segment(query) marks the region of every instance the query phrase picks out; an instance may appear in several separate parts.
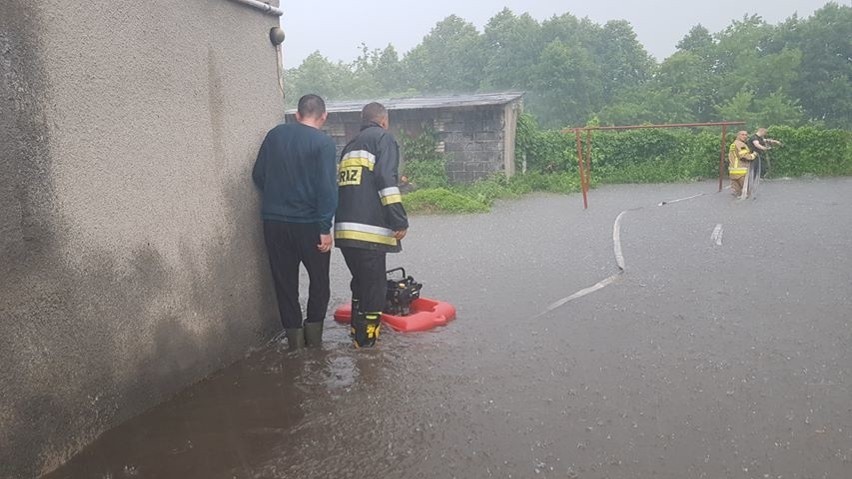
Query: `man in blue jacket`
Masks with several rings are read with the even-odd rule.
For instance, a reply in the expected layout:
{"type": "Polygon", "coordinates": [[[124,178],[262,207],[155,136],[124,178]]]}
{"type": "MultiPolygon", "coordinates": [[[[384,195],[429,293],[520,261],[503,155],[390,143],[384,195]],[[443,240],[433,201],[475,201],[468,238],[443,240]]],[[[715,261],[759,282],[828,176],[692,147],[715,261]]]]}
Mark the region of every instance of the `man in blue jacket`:
{"type": "Polygon", "coordinates": [[[330,296],[329,279],[330,252],[332,245],[331,226],[338,200],[336,150],[333,140],[320,130],[327,118],[325,103],[320,96],[309,94],[300,98],[296,115],[297,124],[280,124],[267,133],[258,154],[252,175],[254,182],[262,192],[262,214],[264,235],[274,281],[280,316],[290,349],[319,345],[330,296]],[[299,263],[305,265],[310,280],[306,319],[303,323],[299,298],[299,263]]]}

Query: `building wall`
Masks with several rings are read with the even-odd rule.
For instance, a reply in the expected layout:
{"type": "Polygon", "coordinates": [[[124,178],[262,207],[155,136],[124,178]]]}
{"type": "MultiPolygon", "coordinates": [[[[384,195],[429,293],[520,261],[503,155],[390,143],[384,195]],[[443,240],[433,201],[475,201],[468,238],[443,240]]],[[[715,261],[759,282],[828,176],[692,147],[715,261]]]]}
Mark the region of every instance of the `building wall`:
{"type": "Polygon", "coordinates": [[[502,105],[458,109],[442,109],[435,120],[434,128],[440,138],[439,149],[442,148],[447,155],[447,174],[453,183],[469,183],[504,170],[504,111],[502,105]]]}
{"type": "MultiPolygon", "coordinates": [[[[394,110],[389,113],[391,131],[399,138],[403,135],[418,136],[427,128],[437,133],[439,151],[447,154],[446,170],[450,181],[454,183],[469,183],[499,172],[514,175],[514,133],[519,101],[505,105],[491,105],[472,107],[453,107],[412,110],[394,110]]],[[[330,114],[324,129],[336,142],[339,153],[348,141],[356,135],[360,128],[360,112],[336,112],[330,114]]],[[[286,121],[296,121],[291,114],[286,121]]],[[[402,148],[403,164],[405,160],[405,152],[402,148]]]]}
{"type": "Polygon", "coordinates": [[[259,143],[284,109],[277,81],[276,52],[267,37],[277,18],[228,0],[149,0],[145,2],[5,0],[0,8],[0,274],[0,478],[31,478],[54,468],[107,429],[170,397],[183,387],[242,357],[250,347],[264,343],[279,327],[268,275],[258,213],[258,197],[249,175],[259,143]]]}

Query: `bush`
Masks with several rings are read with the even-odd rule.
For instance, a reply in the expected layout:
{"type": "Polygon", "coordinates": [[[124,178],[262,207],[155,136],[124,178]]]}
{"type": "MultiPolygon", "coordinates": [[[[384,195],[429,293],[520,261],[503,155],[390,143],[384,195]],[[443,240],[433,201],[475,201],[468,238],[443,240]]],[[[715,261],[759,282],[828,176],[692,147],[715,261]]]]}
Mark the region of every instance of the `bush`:
{"type": "Polygon", "coordinates": [[[707,131],[646,129],[617,132],[594,132],[592,158],[593,176],[605,183],[641,183],[693,181],[717,176],[720,151],[720,134],[707,131]]]}
{"type": "Polygon", "coordinates": [[[516,171],[522,171],[522,162],[525,157],[528,171],[550,173],[572,171],[577,171],[577,161],[575,140],[573,135],[564,134],[557,130],[541,130],[533,117],[527,114],[523,114],[519,117],[516,135],[516,171]]]}
{"type": "MultiPolygon", "coordinates": [[[[594,131],[592,135],[592,180],[604,183],[640,183],[692,181],[718,177],[720,154],[720,132],[718,128],[696,129],[645,129],[616,132],[608,131],[594,131]]],[[[770,129],[769,136],[783,141],[784,145],[770,152],[770,176],[799,176],[808,174],[824,176],[852,175],[852,131],[830,130],[809,126],[800,128],[778,127],[770,129]]],[[[569,173],[577,175],[576,135],[553,130],[547,131],[538,130],[533,118],[522,117],[518,129],[516,148],[520,155],[526,155],[528,168],[531,172],[550,173],[569,173]]],[[[732,130],[727,136],[725,149],[735,138],[732,130]]]]}
{"type": "Polygon", "coordinates": [[[832,129],[824,129],[807,126],[802,128],[780,127],[774,127],[769,129],[768,137],[782,141],[782,146],[775,147],[769,153],[769,174],[774,177],[789,176],[793,177],[809,174],[820,176],[831,176],[852,175],[852,132],[848,131],[832,129]]]}
{"type": "MultiPolygon", "coordinates": [[[[418,189],[402,197],[405,208],[412,213],[475,213],[487,211],[496,199],[512,198],[535,191],[566,194],[580,191],[577,161],[575,135],[554,130],[540,130],[532,117],[523,114],[519,121],[515,156],[519,159],[526,155],[528,172],[507,178],[501,173],[469,185],[450,186],[445,168],[446,160],[444,155],[436,151],[437,136],[430,130],[416,137],[401,135],[405,159],[404,173],[418,189]]],[[[595,131],[592,137],[592,188],[601,183],[644,183],[692,181],[717,177],[720,157],[720,133],[717,127],[700,129],[646,129],[617,132],[595,131]]],[[[777,127],[770,129],[769,136],[784,141],[784,146],[774,149],[770,154],[772,176],[831,175],[852,175],[852,132],[811,127],[794,128],[777,127]]],[[[734,139],[734,131],[727,135],[726,148],[734,139]]]]}
{"type": "Polygon", "coordinates": [[[435,188],[431,189],[424,189],[418,190],[403,196],[403,204],[408,213],[422,213],[427,214],[443,212],[452,213],[470,213],[487,212],[489,209],[489,205],[468,196],[443,188],[435,188]]]}
{"type": "Polygon", "coordinates": [[[449,186],[449,181],[446,171],[446,158],[444,154],[437,152],[437,134],[433,131],[428,129],[418,136],[412,136],[404,134],[400,135],[401,148],[404,159],[401,174],[407,176],[409,181],[418,188],[445,188],[449,186]]]}

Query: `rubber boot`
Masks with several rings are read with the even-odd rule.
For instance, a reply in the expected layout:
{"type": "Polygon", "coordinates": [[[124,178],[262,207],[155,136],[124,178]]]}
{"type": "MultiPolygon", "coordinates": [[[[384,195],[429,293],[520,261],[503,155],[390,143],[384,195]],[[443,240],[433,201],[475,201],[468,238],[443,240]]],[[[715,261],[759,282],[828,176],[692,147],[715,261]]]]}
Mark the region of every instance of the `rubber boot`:
{"type": "Polygon", "coordinates": [[[369,347],[373,347],[378,340],[381,326],[381,311],[376,313],[368,313],[365,315],[366,319],[366,341],[365,346],[369,347]]]}
{"type": "Polygon", "coordinates": [[[359,348],[367,344],[367,325],[366,314],[365,314],[358,311],[352,316],[350,328],[350,337],[353,341],[354,347],[359,348]]]}
{"type": "Polygon", "coordinates": [[[322,341],[323,321],[317,322],[304,322],[304,337],[306,346],[311,347],[319,347],[322,341]]]}
{"type": "Polygon", "coordinates": [[[289,328],[285,330],[288,343],[288,349],[293,350],[301,349],[305,347],[305,336],[303,328],[289,328]]]}
{"type": "Polygon", "coordinates": [[[351,300],[351,306],[350,329],[350,339],[355,340],[355,333],[356,329],[355,326],[359,311],[359,300],[353,297],[351,300]]]}
{"type": "Polygon", "coordinates": [[[369,347],[373,347],[376,343],[378,339],[381,325],[380,318],[382,313],[369,313],[359,312],[357,316],[353,319],[351,333],[354,344],[356,348],[369,347]]]}

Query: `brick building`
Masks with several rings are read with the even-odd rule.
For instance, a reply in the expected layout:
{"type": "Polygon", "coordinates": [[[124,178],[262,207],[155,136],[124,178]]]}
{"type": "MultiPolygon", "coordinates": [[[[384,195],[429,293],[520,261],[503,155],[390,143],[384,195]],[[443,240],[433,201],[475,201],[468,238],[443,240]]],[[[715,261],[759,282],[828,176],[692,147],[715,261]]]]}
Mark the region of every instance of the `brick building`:
{"type": "MultiPolygon", "coordinates": [[[[433,130],[438,136],[438,150],[447,154],[447,175],[453,183],[468,183],[491,175],[496,172],[502,172],[509,176],[515,173],[515,136],[517,120],[522,108],[522,92],[479,94],[389,99],[376,99],[389,109],[391,129],[397,137],[404,135],[417,136],[427,129],[433,130]]],[[[360,111],[370,100],[327,103],[329,117],[324,129],[334,138],[339,150],[360,130],[360,111]]],[[[287,114],[287,122],[293,122],[295,110],[289,110],[287,114]]],[[[406,153],[402,150],[402,162],[406,153]]]]}

